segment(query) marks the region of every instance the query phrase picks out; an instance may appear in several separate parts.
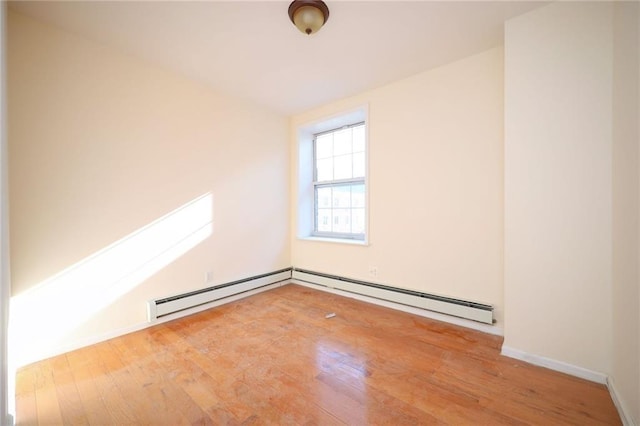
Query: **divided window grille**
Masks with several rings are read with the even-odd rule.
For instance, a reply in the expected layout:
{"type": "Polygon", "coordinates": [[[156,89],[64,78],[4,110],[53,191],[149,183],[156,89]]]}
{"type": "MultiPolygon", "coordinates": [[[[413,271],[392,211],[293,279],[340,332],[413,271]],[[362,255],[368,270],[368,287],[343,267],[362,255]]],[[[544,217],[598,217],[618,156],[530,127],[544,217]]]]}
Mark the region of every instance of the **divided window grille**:
{"type": "Polygon", "coordinates": [[[314,135],[314,184],[315,217],[314,235],[323,237],[346,238],[364,240],[366,226],[365,221],[365,184],[366,162],[365,123],[358,123],[314,135]]]}

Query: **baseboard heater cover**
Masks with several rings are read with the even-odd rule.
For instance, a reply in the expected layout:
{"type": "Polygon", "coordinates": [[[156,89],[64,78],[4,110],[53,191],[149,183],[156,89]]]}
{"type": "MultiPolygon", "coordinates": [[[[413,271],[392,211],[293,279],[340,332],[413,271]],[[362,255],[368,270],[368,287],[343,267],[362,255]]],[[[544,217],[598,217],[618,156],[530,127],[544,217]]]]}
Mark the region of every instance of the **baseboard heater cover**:
{"type": "Polygon", "coordinates": [[[292,278],[301,281],[388,301],[450,315],[488,324],[493,324],[493,306],[485,304],[453,298],[441,296],[374,283],[351,279],[333,275],[295,268],[292,269],[292,278]]]}
{"type": "Polygon", "coordinates": [[[161,299],[151,300],[147,301],[147,316],[149,322],[163,317],[172,314],[246,292],[291,279],[292,268],[287,268],[281,270],[238,280],[161,299]]]}

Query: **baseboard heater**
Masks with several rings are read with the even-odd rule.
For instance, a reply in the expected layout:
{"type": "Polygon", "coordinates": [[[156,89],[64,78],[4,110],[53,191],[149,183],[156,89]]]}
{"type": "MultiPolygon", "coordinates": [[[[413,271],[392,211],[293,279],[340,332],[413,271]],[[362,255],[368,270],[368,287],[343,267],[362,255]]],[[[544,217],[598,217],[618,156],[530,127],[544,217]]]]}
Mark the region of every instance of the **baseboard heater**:
{"type": "Polygon", "coordinates": [[[405,289],[346,278],[297,268],[293,268],[292,279],[379,299],[450,315],[493,325],[493,306],[454,298],[429,294],[405,289]]]}
{"type": "Polygon", "coordinates": [[[147,311],[148,321],[152,321],[165,316],[233,296],[283,281],[287,281],[291,279],[292,268],[287,268],[273,272],[242,279],[227,283],[169,297],[155,300],[149,300],[147,303],[147,311]]]}

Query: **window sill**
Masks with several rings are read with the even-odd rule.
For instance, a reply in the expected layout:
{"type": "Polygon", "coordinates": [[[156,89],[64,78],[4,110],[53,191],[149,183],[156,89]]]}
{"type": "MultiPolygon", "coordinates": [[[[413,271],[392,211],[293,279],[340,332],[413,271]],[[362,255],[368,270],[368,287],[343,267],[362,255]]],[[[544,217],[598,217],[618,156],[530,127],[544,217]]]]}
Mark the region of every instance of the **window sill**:
{"type": "Polygon", "coordinates": [[[298,239],[303,241],[318,242],[334,243],[350,245],[361,246],[367,246],[370,244],[365,240],[361,240],[341,238],[318,237],[314,236],[309,236],[307,237],[298,237],[298,239]]]}

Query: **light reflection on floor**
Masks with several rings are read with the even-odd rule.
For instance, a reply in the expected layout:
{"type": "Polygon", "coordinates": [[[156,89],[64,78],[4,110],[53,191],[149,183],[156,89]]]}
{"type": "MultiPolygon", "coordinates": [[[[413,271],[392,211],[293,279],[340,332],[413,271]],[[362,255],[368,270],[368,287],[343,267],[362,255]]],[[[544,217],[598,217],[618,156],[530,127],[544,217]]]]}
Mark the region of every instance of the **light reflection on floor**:
{"type": "Polygon", "coordinates": [[[344,397],[354,399],[363,410],[355,416],[362,419],[367,423],[368,412],[367,407],[367,387],[366,380],[370,373],[367,367],[367,360],[365,354],[359,354],[355,348],[350,348],[343,343],[332,342],[328,340],[322,340],[316,343],[316,352],[315,357],[317,370],[321,372],[317,378],[321,382],[325,382],[323,386],[317,386],[317,398],[330,404],[335,403],[336,393],[336,388],[342,389],[341,393],[344,397]]]}

